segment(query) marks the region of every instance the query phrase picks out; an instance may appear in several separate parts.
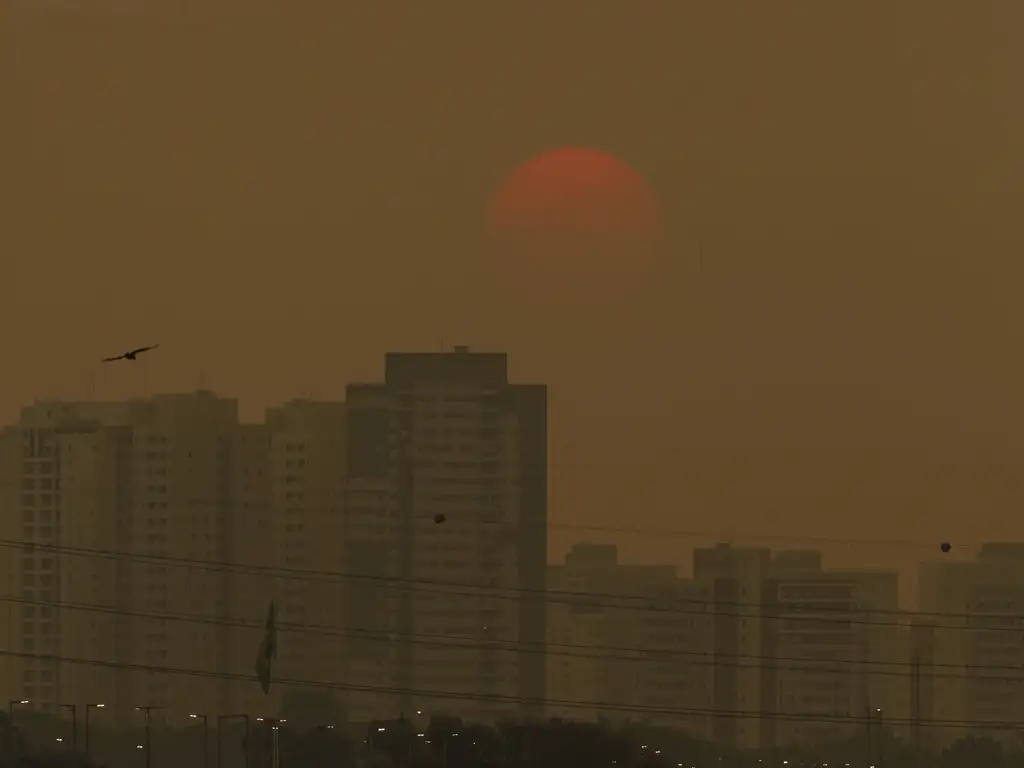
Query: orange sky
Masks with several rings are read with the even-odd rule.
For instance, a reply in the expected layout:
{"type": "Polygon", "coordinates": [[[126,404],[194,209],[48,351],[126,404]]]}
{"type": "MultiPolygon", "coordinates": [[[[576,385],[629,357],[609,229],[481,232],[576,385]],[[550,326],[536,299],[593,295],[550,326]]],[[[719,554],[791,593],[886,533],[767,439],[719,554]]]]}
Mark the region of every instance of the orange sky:
{"type": "MultiPolygon", "coordinates": [[[[291,396],[341,397],[345,381],[380,377],[383,352],[461,343],[511,352],[514,376],[551,384],[552,519],[567,523],[793,536],[918,541],[919,547],[832,545],[833,562],[894,563],[932,553],[939,542],[1021,537],[1024,367],[1017,360],[1024,308],[1016,297],[1021,283],[1022,57],[1010,43],[1024,13],[1012,0],[871,2],[586,3],[408,3],[399,10],[381,4],[287,3],[287,12],[210,0],[200,13],[111,0],[77,4],[12,0],[0,13],[2,288],[0,311],[6,368],[0,380],[0,413],[6,421],[35,396],[82,397],[95,360],[135,344],[162,343],[145,365],[98,369],[94,389],[103,398],[209,386],[242,399],[247,417],[291,396]],[[636,285],[632,254],[608,250],[581,290],[534,307],[489,251],[483,225],[489,197],[508,171],[538,151],[566,145],[605,147],[646,176],[664,211],[669,237],[658,272],[636,285]],[[706,241],[706,275],[698,276],[698,241],[706,241]]],[[[620,536],[628,557],[682,561],[697,539],[620,536]]],[[[555,547],[583,534],[558,532],[555,547]]]]}

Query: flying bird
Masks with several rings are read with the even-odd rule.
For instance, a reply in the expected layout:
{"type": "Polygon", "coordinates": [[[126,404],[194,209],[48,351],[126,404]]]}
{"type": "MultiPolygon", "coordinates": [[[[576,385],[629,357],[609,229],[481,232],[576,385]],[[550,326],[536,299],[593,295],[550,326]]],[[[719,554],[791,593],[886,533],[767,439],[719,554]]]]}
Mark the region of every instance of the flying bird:
{"type": "Polygon", "coordinates": [[[160,345],[158,344],[154,345],[135,349],[115,357],[104,358],[101,362],[111,362],[121,360],[136,360],[138,354],[155,349],[160,345]]]}

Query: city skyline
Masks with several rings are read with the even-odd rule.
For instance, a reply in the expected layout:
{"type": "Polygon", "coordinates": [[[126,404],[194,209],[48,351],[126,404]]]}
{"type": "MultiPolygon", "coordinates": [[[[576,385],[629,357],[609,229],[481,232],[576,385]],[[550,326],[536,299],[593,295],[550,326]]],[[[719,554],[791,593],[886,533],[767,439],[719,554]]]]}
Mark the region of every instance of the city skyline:
{"type": "MultiPolygon", "coordinates": [[[[894,554],[874,556],[871,562],[878,567],[901,570],[901,605],[912,606],[917,599],[916,584],[917,575],[913,565],[906,566],[908,553],[914,563],[933,557],[950,560],[969,559],[995,538],[975,535],[961,540],[943,538],[941,531],[936,537],[904,538],[888,538],[881,536],[832,537],[809,534],[785,535],[745,531],[729,525],[699,525],[646,527],[629,524],[594,525],[567,523],[565,510],[553,507],[554,517],[547,526],[550,536],[549,562],[555,562],[583,539],[595,544],[614,544],[639,564],[646,562],[665,562],[665,557],[652,559],[643,552],[654,541],[666,539],[692,545],[694,549],[726,541],[733,544],[785,549],[812,548],[824,551],[830,562],[839,567],[854,567],[864,564],[862,553],[867,548],[894,554]]],[[[22,414],[49,407],[66,408],[84,406],[88,412],[124,412],[130,402],[141,403],[151,400],[190,398],[199,395],[210,395],[221,401],[234,403],[240,428],[265,426],[273,422],[281,411],[311,409],[311,413],[345,408],[346,398],[313,398],[295,395],[277,404],[269,404],[261,415],[242,419],[241,414],[246,412],[240,399],[204,387],[199,389],[138,395],[126,401],[81,399],[43,399],[22,407],[22,414]]],[[[451,354],[457,349],[476,354],[491,352],[457,345],[446,351],[407,352],[390,354],[451,354]]],[[[358,388],[375,377],[369,375],[362,379],[342,386],[337,394],[343,395],[348,388],[358,388]]],[[[685,569],[687,562],[668,559],[685,569]]]]}
{"type": "MultiPolygon", "coordinates": [[[[387,353],[380,382],[349,385],[344,402],[294,401],[269,410],[263,424],[240,423],[237,401],[206,391],[119,402],[39,403],[24,409],[18,422],[0,429],[0,576],[7,650],[0,688],[18,689],[18,696],[51,711],[63,698],[106,699],[109,720],[122,726],[133,719],[140,700],[169,712],[195,709],[275,717],[282,693],[253,690],[247,679],[262,631],[244,618],[274,602],[279,630],[272,666],[285,679],[331,681],[343,691],[345,709],[368,720],[415,707],[400,691],[438,691],[476,712],[489,699],[521,702],[495,706],[490,719],[544,707],[544,593],[547,562],[547,391],[543,385],[509,382],[507,355],[458,348],[446,353],[387,353]],[[467,676],[467,647],[421,649],[412,638],[455,626],[483,643],[467,676]],[[415,595],[404,584],[451,579],[475,582],[481,594],[415,595]],[[348,573],[352,581],[294,580],[294,573],[348,573]],[[207,617],[203,631],[160,615],[207,617]],[[165,669],[206,669],[205,681],[161,671],[165,669]],[[519,601],[486,599],[494,590],[519,590],[519,601]],[[334,631],[332,640],[301,631],[309,623],[334,631]],[[78,659],[68,665],[48,657],[78,659]]],[[[431,699],[421,693],[418,708],[427,708],[431,699]]]]}
{"type": "Polygon", "coordinates": [[[925,0],[676,2],[343,4],[220,0],[7,0],[0,15],[0,199],[0,688],[9,698],[0,726],[0,762],[56,749],[83,754],[152,768],[154,733],[182,736],[173,760],[253,768],[389,761],[397,768],[471,768],[588,762],[596,768],[841,764],[878,768],[992,764],[1024,755],[1024,518],[1024,367],[1018,358],[1024,276],[1024,101],[1024,6],[1014,0],[925,0]],[[105,747],[89,749],[90,716],[110,731],[105,747]],[[645,728],[675,733],[672,760],[645,728]]]}
{"type": "MultiPolygon", "coordinates": [[[[576,523],[616,528],[626,499],[639,528],[702,528],[701,519],[748,534],[917,541],[925,530],[951,542],[1024,536],[1014,510],[1023,498],[1012,434],[1024,424],[1013,328],[1020,327],[1018,180],[1023,163],[1018,50],[1004,36],[1019,23],[1014,3],[860,3],[855,9],[744,4],[741,13],[703,4],[594,10],[584,26],[570,11],[474,10],[450,19],[425,7],[394,16],[368,7],[345,15],[324,5],[247,14],[227,0],[180,13],[179,24],[153,10],[102,0],[73,13],[59,4],[10,3],[11,54],[19,64],[0,73],[14,106],[2,130],[8,188],[4,284],[5,355],[18,374],[0,379],[0,416],[12,420],[19,404],[52,394],[73,400],[93,390],[103,399],[207,387],[238,394],[249,415],[297,393],[328,400],[349,381],[373,377],[380,349],[437,349],[459,343],[511,352],[521,378],[544,379],[551,389],[552,502],[576,523]],[[601,280],[585,292],[565,290],[559,307],[534,299],[525,269],[487,248],[486,211],[500,183],[530,158],[562,146],[594,147],[617,157],[642,176],[660,205],[667,238],[649,276],[641,279],[630,254],[606,254],[592,271],[585,253],[568,253],[558,266],[601,280]],[[109,350],[156,342],[161,356],[128,369],[88,371],[109,350]]],[[[622,538],[637,557],[665,558],[673,543],[622,538]]],[[[878,559],[914,558],[915,549],[890,547],[878,559]]]]}

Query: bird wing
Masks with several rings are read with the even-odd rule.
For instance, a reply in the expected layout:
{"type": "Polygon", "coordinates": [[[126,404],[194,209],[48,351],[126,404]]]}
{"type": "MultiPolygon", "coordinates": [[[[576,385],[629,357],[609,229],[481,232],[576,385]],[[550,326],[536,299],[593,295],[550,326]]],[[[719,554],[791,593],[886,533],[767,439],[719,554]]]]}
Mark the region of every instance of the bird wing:
{"type": "Polygon", "coordinates": [[[155,344],[157,345],[153,345],[135,349],[130,352],[131,355],[137,354],[157,348],[160,344],[155,344]]]}
{"type": "Polygon", "coordinates": [[[124,355],[121,355],[121,356],[105,358],[101,361],[104,362],[109,362],[116,361],[120,360],[124,358],[124,355]]]}

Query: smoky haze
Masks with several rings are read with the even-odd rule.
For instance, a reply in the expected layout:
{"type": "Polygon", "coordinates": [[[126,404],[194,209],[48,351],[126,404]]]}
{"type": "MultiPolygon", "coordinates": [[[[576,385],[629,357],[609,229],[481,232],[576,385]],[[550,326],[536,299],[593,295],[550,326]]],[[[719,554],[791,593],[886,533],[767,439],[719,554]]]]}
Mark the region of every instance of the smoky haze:
{"type": "Polygon", "coordinates": [[[7,423],[35,399],[117,399],[209,387],[240,400],[247,420],[294,396],[342,400],[346,383],[377,378],[382,352],[466,345],[508,352],[516,379],[550,386],[550,558],[555,561],[580,537],[617,543],[624,561],[686,563],[688,550],[720,539],[822,548],[833,565],[900,568],[903,606],[913,607],[914,566],[949,540],[964,554],[985,540],[1022,538],[1024,373],[1017,356],[1022,324],[1019,205],[1024,155],[1019,30],[1024,11],[1008,0],[829,3],[613,3],[437,4],[381,5],[204,3],[174,10],[128,2],[36,3],[18,0],[0,10],[3,178],[0,414],[7,423]],[[568,144],[608,150],[643,174],[658,200],[668,233],[649,277],[622,252],[563,254],[583,276],[551,295],[531,292],[515,259],[495,257],[484,228],[487,203],[507,173],[538,152],[568,144]],[[160,341],[160,353],[131,368],[97,366],[105,355],[160,341]]]}

